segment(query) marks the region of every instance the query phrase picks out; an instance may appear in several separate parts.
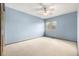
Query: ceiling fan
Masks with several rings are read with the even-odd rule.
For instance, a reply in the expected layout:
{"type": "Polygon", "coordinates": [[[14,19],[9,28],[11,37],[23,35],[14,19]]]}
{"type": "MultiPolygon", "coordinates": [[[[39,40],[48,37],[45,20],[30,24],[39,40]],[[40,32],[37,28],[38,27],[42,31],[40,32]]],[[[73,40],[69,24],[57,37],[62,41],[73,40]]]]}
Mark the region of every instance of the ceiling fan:
{"type": "Polygon", "coordinates": [[[38,12],[40,15],[47,16],[52,14],[55,9],[51,4],[46,4],[40,3],[38,4],[42,7],[40,8],[38,8],[38,12]]]}

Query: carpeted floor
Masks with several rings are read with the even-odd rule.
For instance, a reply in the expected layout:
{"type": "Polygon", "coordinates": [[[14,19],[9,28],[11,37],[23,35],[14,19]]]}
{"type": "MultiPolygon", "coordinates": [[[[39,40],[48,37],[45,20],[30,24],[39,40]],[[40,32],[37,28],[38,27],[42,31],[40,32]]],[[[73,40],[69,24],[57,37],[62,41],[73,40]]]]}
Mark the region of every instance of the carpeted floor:
{"type": "Polygon", "coordinates": [[[17,43],[9,45],[8,44],[5,48],[5,52],[4,55],[11,56],[65,56],[63,55],[68,56],[76,56],[77,55],[77,51],[76,42],[67,41],[58,39],[51,38],[45,37],[39,37],[41,38],[37,38],[35,39],[29,40],[22,42],[17,43]]]}

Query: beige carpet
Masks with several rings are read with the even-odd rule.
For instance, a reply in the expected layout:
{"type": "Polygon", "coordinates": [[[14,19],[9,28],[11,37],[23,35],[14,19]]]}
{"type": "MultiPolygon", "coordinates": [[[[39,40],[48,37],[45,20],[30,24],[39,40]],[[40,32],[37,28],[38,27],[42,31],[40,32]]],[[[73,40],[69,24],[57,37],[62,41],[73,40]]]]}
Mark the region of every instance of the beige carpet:
{"type": "Polygon", "coordinates": [[[10,56],[10,55],[13,56],[60,56],[61,54],[61,56],[65,55],[66,57],[66,55],[70,56],[71,54],[71,56],[75,55],[73,56],[77,55],[77,49],[76,44],[77,43],[68,41],[57,39],[45,37],[39,37],[41,38],[37,38],[35,39],[29,40],[22,42],[17,43],[9,45],[8,44],[5,48],[6,50],[4,51],[6,51],[5,55],[10,56]]]}

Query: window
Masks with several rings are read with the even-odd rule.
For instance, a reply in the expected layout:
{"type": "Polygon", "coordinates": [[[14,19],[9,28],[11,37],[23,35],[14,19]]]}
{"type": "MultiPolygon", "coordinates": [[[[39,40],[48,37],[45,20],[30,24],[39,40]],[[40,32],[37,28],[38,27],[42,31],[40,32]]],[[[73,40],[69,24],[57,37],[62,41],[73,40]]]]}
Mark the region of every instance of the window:
{"type": "Polygon", "coordinates": [[[46,30],[48,31],[52,31],[56,30],[56,28],[57,22],[55,21],[46,21],[46,30]]]}

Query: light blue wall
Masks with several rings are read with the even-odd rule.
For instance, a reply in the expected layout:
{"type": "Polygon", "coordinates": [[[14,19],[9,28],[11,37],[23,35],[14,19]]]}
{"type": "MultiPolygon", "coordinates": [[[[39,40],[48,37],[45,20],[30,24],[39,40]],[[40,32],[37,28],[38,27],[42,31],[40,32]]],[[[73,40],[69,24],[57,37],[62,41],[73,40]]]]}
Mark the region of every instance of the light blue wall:
{"type": "Polygon", "coordinates": [[[46,36],[60,38],[65,39],[73,41],[77,41],[77,12],[73,12],[73,13],[66,14],[58,16],[57,16],[46,20],[55,21],[57,22],[57,26],[55,27],[57,27],[55,31],[48,31],[44,32],[47,34],[45,34],[46,36]]]}
{"type": "Polygon", "coordinates": [[[78,11],[77,16],[77,39],[78,51],[78,57],[79,55],[79,7],[78,9],[77,13],[78,11]]]}
{"type": "Polygon", "coordinates": [[[5,26],[6,24],[5,28],[5,32],[6,36],[5,34],[6,38],[6,42],[7,40],[6,44],[7,44],[20,41],[29,39],[37,37],[43,36],[44,32],[44,21],[41,19],[37,17],[32,16],[19,11],[6,7],[6,22],[5,26]]]}

